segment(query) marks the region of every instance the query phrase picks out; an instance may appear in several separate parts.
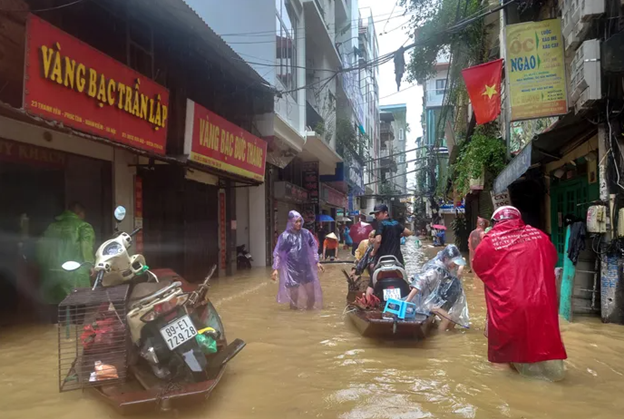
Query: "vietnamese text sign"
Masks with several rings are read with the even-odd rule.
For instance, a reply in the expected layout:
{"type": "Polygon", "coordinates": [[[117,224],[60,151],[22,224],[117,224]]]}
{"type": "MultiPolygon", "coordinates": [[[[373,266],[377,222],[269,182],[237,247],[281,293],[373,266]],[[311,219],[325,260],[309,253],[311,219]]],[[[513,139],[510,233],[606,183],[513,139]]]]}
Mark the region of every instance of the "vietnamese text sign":
{"type": "Polygon", "coordinates": [[[508,206],[512,205],[511,202],[508,190],[506,188],[503,192],[499,193],[498,194],[492,191],[490,192],[494,211],[501,207],[506,206],[508,206]]]}
{"type": "Polygon", "coordinates": [[[323,185],[322,190],[322,194],[323,200],[328,204],[340,208],[348,208],[348,199],[346,195],[336,190],[325,185],[323,185]]]}
{"type": "Polygon", "coordinates": [[[508,82],[512,121],[565,114],[568,110],[567,101],[567,90],[565,72],[564,44],[561,32],[561,19],[551,19],[538,22],[529,22],[506,26],[506,77],[508,82]]]}
{"type": "Polygon", "coordinates": [[[309,202],[313,204],[319,204],[319,161],[311,161],[309,162],[303,162],[302,166],[302,170],[303,182],[305,188],[309,193],[309,202]]]}
{"type": "Polygon", "coordinates": [[[165,155],[168,119],[168,90],[135,71],[73,37],[34,15],[29,15],[27,26],[24,107],[30,113],[61,122],[67,126],[144,150],[165,155]]]}
{"type": "Polygon", "coordinates": [[[267,146],[266,142],[205,108],[187,99],[185,135],[185,153],[192,161],[247,178],[262,182],[264,180],[267,146]]]}

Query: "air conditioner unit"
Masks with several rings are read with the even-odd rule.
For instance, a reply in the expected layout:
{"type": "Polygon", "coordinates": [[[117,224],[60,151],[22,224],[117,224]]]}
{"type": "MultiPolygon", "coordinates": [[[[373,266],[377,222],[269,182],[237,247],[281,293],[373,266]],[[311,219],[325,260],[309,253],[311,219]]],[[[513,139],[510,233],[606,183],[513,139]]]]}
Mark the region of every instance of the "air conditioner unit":
{"type": "Polygon", "coordinates": [[[591,19],[599,16],[605,12],[605,0],[560,0],[562,19],[562,33],[566,40],[566,51],[569,47],[576,48],[575,41],[573,38],[577,38],[579,42],[582,41],[589,28],[591,19]]]}
{"type": "Polygon", "coordinates": [[[600,46],[600,41],[595,39],[583,42],[576,52],[574,57],[570,65],[570,88],[569,90],[571,102],[575,104],[583,96],[585,103],[588,101],[594,101],[602,98],[601,91],[600,46]]]}

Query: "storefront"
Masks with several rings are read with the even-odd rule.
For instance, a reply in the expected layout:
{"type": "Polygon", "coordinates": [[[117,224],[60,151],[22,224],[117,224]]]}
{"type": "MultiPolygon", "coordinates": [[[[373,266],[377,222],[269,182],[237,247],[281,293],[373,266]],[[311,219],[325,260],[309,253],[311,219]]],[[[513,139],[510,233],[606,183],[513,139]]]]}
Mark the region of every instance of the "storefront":
{"type": "Polygon", "coordinates": [[[167,125],[168,91],[162,87],[34,15],[29,15],[24,36],[26,40],[23,91],[23,101],[20,110],[14,96],[0,96],[0,189],[4,199],[0,211],[0,234],[3,238],[0,245],[2,294],[7,304],[2,304],[0,310],[12,310],[17,304],[19,310],[31,313],[39,303],[39,286],[41,279],[35,255],[36,244],[44,230],[70,203],[77,202],[86,208],[86,221],[94,227],[96,247],[112,233],[112,212],[115,204],[128,207],[128,219],[120,226],[125,230],[132,230],[133,176],[136,154],[144,153],[164,157],[167,125]]]}
{"type": "Polygon", "coordinates": [[[143,221],[145,228],[146,256],[150,256],[159,266],[172,267],[191,281],[201,281],[215,263],[218,267],[218,275],[223,276],[231,273],[235,263],[236,229],[236,189],[232,187],[235,181],[256,184],[264,182],[267,143],[197,103],[187,99],[185,112],[184,143],[183,157],[178,164],[151,164],[143,162],[140,173],[143,196],[143,221]]]}

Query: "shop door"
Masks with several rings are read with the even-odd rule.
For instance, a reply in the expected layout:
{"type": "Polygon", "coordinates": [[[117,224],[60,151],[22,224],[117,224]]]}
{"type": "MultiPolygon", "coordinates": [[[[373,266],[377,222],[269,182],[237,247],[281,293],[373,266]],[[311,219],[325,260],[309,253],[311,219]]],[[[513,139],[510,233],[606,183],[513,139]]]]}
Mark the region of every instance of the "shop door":
{"type": "Polygon", "coordinates": [[[184,243],[185,277],[192,282],[202,281],[209,272],[212,266],[218,263],[219,247],[218,216],[218,191],[217,187],[193,181],[186,180],[184,195],[184,243]]]}
{"type": "Polygon", "coordinates": [[[1,162],[0,167],[0,193],[3,198],[0,207],[0,313],[14,313],[18,306],[22,308],[34,307],[38,300],[38,283],[35,253],[36,242],[47,227],[64,208],[64,169],[47,169],[13,163],[1,162]]]}
{"type": "Polygon", "coordinates": [[[596,183],[589,185],[585,176],[579,178],[570,180],[559,183],[551,188],[551,239],[557,250],[559,256],[557,266],[563,266],[563,259],[565,244],[565,238],[566,232],[563,223],[564,217],[570,213],[584,220],[591,201],[598,199],[598,184],[596,183]]]}

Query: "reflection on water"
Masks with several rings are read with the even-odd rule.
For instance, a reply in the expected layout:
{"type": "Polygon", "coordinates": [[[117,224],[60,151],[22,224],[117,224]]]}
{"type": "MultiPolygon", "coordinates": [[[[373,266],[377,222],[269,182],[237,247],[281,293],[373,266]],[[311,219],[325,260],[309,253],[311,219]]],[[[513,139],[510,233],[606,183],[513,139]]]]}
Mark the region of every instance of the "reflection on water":
{"type": "MultiPolygon", "coordinates": [[[[624,327],[600,324],[599,319],[583,319],[574,323],[561,325],[569,359],[566,363],[568,374],[563,382],[555,384],[524,379],[506,368],[492,366],[486,359],[487,344],[482,329],[485,315],[482,284],[468,276],[465,283],[472,319],[472,329],[441,333],[419,343],[393,343],[362,339],[343,316],[346,284],[339,265],[330,265],[321,277],[326,308],[320,312],[294,312],[275,303],[276,285],[269,281],[270,270],[256,270],[215,283],[209,292],[223,319],[229,339],[241,337],[248,345],[232,362],[219,386],[206,404],[178,414],[185,419],[208,418],[333,418],[356,419],[381,418],[528,418],[602,419],[623,417],[624,405],[621,390],[624,378],[624,327]]],[[[87,393],[78,392],[59,394],[57,390],[56,331],[50,327],[22,327],[0,331],[0,405],[2,418],[117,418],[116,413],[87,393]]],[[[407,251],[408,271],[413,272],[412,259],[417,258],[422,263],[422,251],[407,251]]],[[[425,252],[431,256],[436,252],[426,247],[425,252]]],[[[154,417],[153,411],[143,417],[154,417]]]]}

